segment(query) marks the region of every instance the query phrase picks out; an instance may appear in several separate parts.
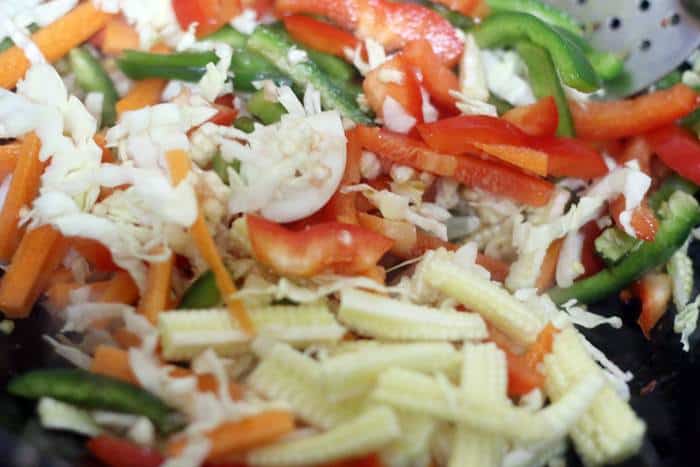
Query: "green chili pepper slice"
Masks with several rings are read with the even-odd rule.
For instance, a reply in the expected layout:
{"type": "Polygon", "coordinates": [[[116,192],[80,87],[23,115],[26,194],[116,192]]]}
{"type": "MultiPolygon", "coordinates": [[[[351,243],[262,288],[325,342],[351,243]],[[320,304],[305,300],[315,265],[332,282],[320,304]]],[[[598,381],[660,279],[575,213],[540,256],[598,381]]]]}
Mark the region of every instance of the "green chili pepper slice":
{"type": "Polygon", "coordinates": [[[181,309],[200,309],[211,308],[221,304],[222,300],[221,295],[217,286],[214,273],[211,271],[206,271],[191,284],[184,294],[178,308],[181,309]]]}
{"type": "Polygon", "coordinates": [[[183,428],[185,420],[183,415],[175,411],[152,394],[134,385],[78,369],[44,369],[26,373],[13,378],[8,385],[7,389],[10,394],[20,397],[34,399],[49,397],[72,404],[89,408],[113,411],[145,416],[153,422],[160,432],[168,434],[183,428]]]}
{"type": "Polygon", "coordinates": [[[102,126],[110,126],[114,124],[116,120],[116,103],[119,97],[113,82],[100,63],[85,47],[71,49],[68,57],[71,68],[76,78],[78,85],[86,92],[95,92],[103,95],[102,122],[102,126]]]}
{"type": "Polygon", "coordinates": [[[538,0],[488,0],[487,3],[494,13],[501,12],[515,12],[526,13],[537,17],[548,24],[562,28],[581,37],[583,33],[580,23],[574,18],[565,12],[550,5],[544,3],[538,0]]]}

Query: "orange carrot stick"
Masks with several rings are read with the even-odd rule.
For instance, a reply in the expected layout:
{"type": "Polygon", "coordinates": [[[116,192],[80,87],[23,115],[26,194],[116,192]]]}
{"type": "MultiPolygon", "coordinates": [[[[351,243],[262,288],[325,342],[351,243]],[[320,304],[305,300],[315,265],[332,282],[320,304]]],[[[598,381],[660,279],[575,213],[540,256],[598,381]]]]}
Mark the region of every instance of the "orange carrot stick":
{"type": "MultiPolygon", "coordinates": [[[[55,62],[67,54],[70,50],[86,41],[91,36],[103,27],[110,15],[98,10],[89,1],[81,4],[63,17],[36,32],[32,36],[32,40],[38,47],[48,62],[55,62]]],[[[24,52],[20,47],[14,46],[0,54],[0,87],[8,89],[13,88],[24,75],[31,65],[24,52]]]]}
{"type": "Polygon", "coordinates": [[[40,177],[43,170],[43,165],[39,159],[40,142],[37,136],[33,133],[24,138],[21,145],[21,155],[13,172],[13,176],[5,202],[0,213],[0,261],[9,261],[13,254],[19,242],[20,228],[18,224],[20,209],[31,202],[37,194],[40,177]]]}
{"type": "Polygon", "coordinates": [[[558,239],[550,245],[547,251],[538,276],[535,285],[536,288],[540,293],[546,291],[554,285],[555,279],[556,268],[563,241],[563,239],[558,239]]]}
{"type": "Polygon", "coordinates": [[[162,79],[154,78],[136,82],[127,95],[118,101],[116,105],[117,115],[121,116],[124,112],[136,110],[155,104],[159,102],[163,91],[166,85],[166,81],[162,79]]]}
{"type": "Polygon", "coordinates": [[[100,345],[96,348],[90,368],[90,372],[118,379],[133,384],[138,384],[138,380],[134,374],[130,365],[128,352],[117,348],[105,345],[100,345]]]}
{"type": "Polygon", "coordinates": [[[120,303],[130,305],[136,302],[139,297],[139,290],[128,272],[119,269],[108,282],[108,285],[97,299],[99,302],[108,303],[120,303]]]}
{"type": "Polygon", "coordinates": [[[166,260],[159,262],[154,262],[150,263],[148,274],[146,291],[142,297],[137,310],[153,323],[157,322],[158,314],[166,308],[169,293],[174,260],[174,256],[172,253],[166,260]]]}
{"type": "Polygon", "coordinates": [[[137,335],[124,327],[120,327],[112,332],[112,336],[115,341],[122,347],[126,349],[133,347],[139,347],[142,343],[141,338],[137,335]]]}
{"type": "MultiPolygon", "coordinates": [[[[211,449],[208,457],[209,461],[222,461],[225,457],[272,442],[295,429],[293,416],[289,412],[279,411],[268,411],[237,421],[224,423],[206,434],[211,443],[211,449]]],[[[186,440],[182,438],[175,441],[168,446],[167,451],[170,456],[178,455],[186,447],[186,440]]]]}
{"type": "Polygon", "coordinates": [[[139,34],[122,18],[117,17],[111,19],[106,25],[104,31],[104,37],[101,46],[101,51],[107,55],[117,55],[127,49],[139,49],[139,34]]]}
{"type": "Polygon", "coordinates": [[[524,356],[525,361],[530,368],[536,369],[539,364],[544,360],[544,357],[552,351],[554,337],[559,330],[551,324],[547,324],[538,335],[536,340],[530,347],[524,356]]]}
{"type": "Polygon", "coordinates": [[[5,177],[13,172],[16,166],[17,160],[21,153],[21,143],[11,143],[9,144],[0,145],[0,179],[4,179],[5,177]]]}
{"type": "MultiPolygon", "coordinates": [[[[247,311],[240,301],[230,298],[237,290],[219,254],[215,243],[208,229],[201,212],[189,230],[201,254],[214,273],[217,285],[232,316],[240,325],[242,330],[248,334],[254,334],[254,326],[247,311]]],[[[168,151],[166,157],[170,171],[173,184],[178,185],[187,175],[190,168],[190,160],[186,153],[180,150],[168,151]]]]}
{"type": "Polygon", "coordinates": [[[55,229],[47,225],[27,232],[23,238],[0,284],[0,309],[7,317],[14,318],[27,317],[35,301],[48,284],[53,272],[63,259],[68,247],[68,242],[55,229]]]}

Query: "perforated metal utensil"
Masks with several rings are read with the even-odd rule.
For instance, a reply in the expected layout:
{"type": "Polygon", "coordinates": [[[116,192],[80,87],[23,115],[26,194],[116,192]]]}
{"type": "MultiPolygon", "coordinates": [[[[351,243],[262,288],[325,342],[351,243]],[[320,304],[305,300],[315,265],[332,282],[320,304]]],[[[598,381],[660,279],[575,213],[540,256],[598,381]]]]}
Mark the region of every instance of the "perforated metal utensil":
{"type": "Polygon", "coordinates": [[[605,84],[609,95],[624,96],[636,93],[655,82],[680,65],[700,44],[700,0],[547,0],[547,2],[563,10],[567,11],[581,22],[593,45],[599,49],[619,53],[626,57],[626,74],[613,82],[605,84]]]}

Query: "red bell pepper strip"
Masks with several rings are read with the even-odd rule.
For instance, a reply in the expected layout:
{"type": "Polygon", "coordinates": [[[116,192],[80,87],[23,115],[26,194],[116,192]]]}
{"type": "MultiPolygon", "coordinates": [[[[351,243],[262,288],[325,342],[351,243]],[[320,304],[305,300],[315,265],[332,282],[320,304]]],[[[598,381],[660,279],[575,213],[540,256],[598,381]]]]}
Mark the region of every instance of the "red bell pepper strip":
{"type": "Polygon", "coordinates": [[[555,135],[559,121],[558,112],[554,98],[551,95],[530,105],[512,108],[501,117],[515,125],[524,132],[530,136],[551,137],[555,135]]]}
{"type": "Polygon", "coordinates": [[[645,136],[655,152],[664,163],[683,177],[700,185],[700,143],[696,138],[686,131],[676,126],[669,126],[651,133],[645,136]]]}
{"type": "Polygon", "coordinates": [[[553,192],[553,185],[547,181],[526,174],[498,162],[488,161],[475,157],[455,156],[434,151],[421,142],[405,136],[376,128],[360,126],[357,130],[363,147],[373,152],[382,158],[437,175],[451,177],[468,186],[482,189],[498,195],[505,196],[528,205],[541,206],[548,202],[553,192]]]}
{"type": "Polygon", "coordinates": [[[420,90],[420,85],[413,70],[402,56],[398,55],[368,73],[363,82],[363,90],[369,105],[379,117],[384,118],[383,110],[386,98],[390,97],[400,104],[402,108],[418,122],[422,122],[422,98],[420,90]],[[387,75],[398,74],[402,78],[397,82],[387,80],[387,75]]]}
{"type": "Polygon", "coordinates": [[[240,0],[172,0],[172,6],[179,24],[183,30],[187,30],[192,23],[197,23],[196,33],[197,37],[202,37],[216,31],[241,12],[241,7],[240,0]]]}
{"type": "Polygon", "coordinates": [[[419,39],[408,43],[402,53],[408,63],[417,68],[420,72],[422,76],[422,84],[430,95],[436,106],[445,111],[455,111],[455,98],[450,95],[450,91],[455,91],[459,90],[459,80],[457,76],[449,67],[445,65],[437,54],[435,54],[431,45],[426,39],[419,39]]]}
{"type": "Polygon", "coordinates": [[[293,231],[275,223],[254,215],[247,215],[247,222],[252,248],[256,258],[262,263],[280,274],[299,277],[310,277],[326,270],[341,270],[347,274],[360,274],[372,268],[393,245],[393,241],[372,231],[355,225],[330,222],[312,225],[301,231],[293,231]]]}
{"type": "MultiPolygon", "coordinates": [[[[635,232],[635,237],[641,240],[648,241],[653,241],[658,230],[659,226],[659,222],[654,213],[645,200],[632,212],[630,223],[635,232]]],[[[610,212],[613,219],[618,227],[624,230],[624,226],[620,218],[621,213],[625,210],[625,197],[621,195],[610,203],[610,212]]]]}
{"type": "Polygon", "coordinates": [[[678,84],[666,90],[661,90],[632,99],[580,103],[570,100],[570,105],[575,124],[577,136],[590,140],[612,140],[636,135],[663,127],[672,124],[680,118],[688,114],[696,108],[698,97],[694,90],[683,84],[678,84]]]}
{"type": "Polygon", "coordinates": [[[528,141],[527,135],[514,125],[506,120],[490,116],[476,115],[465,116],[444,119],[431,123],[422,124],[417,126],[418,131],[422,139],[434,150],[450,154],[461,154],[472,152],[474,143],[491,144],[501,144],[517,146],[525,146],[528,141]]]}
{"type": "Polygon", "coordinates": [[[285,27],[294,40],[306,46],[319,51],[345,58],[345,49],[355,50],[360,41],[352,34],[328,23],[303,15],[292,15],[281,18],[285,27]]]}
{"type": "Polygon", "coordinates": [[[586,278],[594,275],[604,269],[605,265],[602,259],[597,253],[595,246],[595,241],[601,233],[602,229],[598,225],[596,221],[590,221],[581,228],[581,232],[583,236],[583,242],[580,261],[584,268],[584,272],[578,279],[586,278]]]}
{"type": "Polygon", "coordinates": [[[530,140],[529,146],[548,154],[548,175],[559,177],[574,177],[588,180],[605,175],[609,171],[602,155],[586,144],[576,139],[558,138],[534,138],[530,140]]]}
{"type": "Polygon", "coordinates": [[[454,65],[462,54],[463,44],[453,26],[436,12],[417,4],[393,2],[388,0],[331,0],[327,1],[307,0],[277,0],[276,4],[277,12],[284,14],[317,14],[327,17],[345,29],[353,30],[360,39],[371,38],[382,44],[386,49],[393,50],[399,49],[412,40],[427,39],[431,44],[434,51],[449,65],[454,65]]]}
{"type": "Polygon", "coordinates": [[[650,273],[643,277],[640,281],[636,282],[632,288],[633,293],[641,302],[641,311],[638,322],[646,338],[650,339],[650,332],[667,310],[672,291],[672,285],[670,277],[666,274],[650,273]]]}
{"type": "Polygon", "coordinates": [[[164,457],[156,450],[139,446],[127,440],[105,435],[100,435],[89,440],[87,444],[88,449],[94,457],[109,467],[158,467],[165,461],[164,457]]]}

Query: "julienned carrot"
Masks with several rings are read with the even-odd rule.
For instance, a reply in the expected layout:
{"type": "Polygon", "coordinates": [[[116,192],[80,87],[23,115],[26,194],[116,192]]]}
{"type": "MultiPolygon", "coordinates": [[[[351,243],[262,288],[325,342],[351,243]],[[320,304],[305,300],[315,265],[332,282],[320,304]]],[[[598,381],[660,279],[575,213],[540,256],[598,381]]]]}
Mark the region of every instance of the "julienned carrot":
{"type": "Polygon", "coordinates": [[[8,144],[0,145],[0,180],[4,179],[8,175],[13,172],[16,166],[17,160],[21,152],[21,143],[10,143],[8,144]]]}
{"type": "Polygon", "coordinates": [[[105,55],[117,55],[127,49],[139,49],[139,35],[123,18],[115,17],[108,21],[104,30],[104,34],[100,49],[105,55]]]}
{"type": "MultiPolygon", "coordinates": [[[[207,373],[194,375],[190,370],[180,367],[175,367],[168,375],[175,378],[181,378],[193,376],[196,376],[197,380],[197,389],[202,392],[207,392],[216,393],[219,389],[219,384],[215,376],[211,373],[207,373]]],[[[232,381],[228,381],[230,397],[234,400],[241,400],[243,397],[243,387],[232,381]]]]}
{"type": "MultiPolygon", "coordinates": [[[[63,17],[36,32],[32,36],[32,40],[38,47],[48,62],[55,62],[67,54],[70,50],[86,41],[91,36],[103,27],[111,16],[95,8],[91,2],[84,2],[63,17]]],[[[13,88],[24,75],[31,65],[24,52],[20,47],[14,46],[0,54],[0,87],[8,89],[13,88]]]]}
{"type": "Polygon", "coordinates": [[[543,361],[544,357],[552,351],[554,337],[559,330],[551,324],[547,324],[539,333],[536,340],[530,347],[524,356],[526,364],[535,370],[539,364],[543,361]]]}
{"type": "Polygon", "coordinates": [[[174,255],[172,254],[164,261],[150,263],[148,274],[146,290],[142,297],[137,310],[146,317],[150,322],[155,324],[159,313],[166,309],[170,292],[171,279],[174,262],[174,255]]]}
{"type": "Polygon", "coordinates": [[[39,159],[40,142],[36,134],[32,133],[25,137],[21,144],[21,154],[13,172],[13,176],[0,216],[0,261],[9,261],[13,254],[19,242],[20,228],[18,224],[20,209],[31,202],[37,194],[43,165],[39,159]]]}
{"type": "Polygon", "coordinates": [[[121,349],[115,347],[104,345],[99,345],[95,350],[90,368],[91,372],[118,379],[134,384],[138,384],[138,380],[132,370],[129,360],[129,356],[127,352],[121,349]]]}
{"type": "Polygon", "coordinates": [[[108,281],[108,284],[102,292],[100,296],[96,298],[97,301],[105,303],[120,303],[130,305],[136,302],[139,297],[139,290],[128,272],[119,269],[108,281]]]}
{"type": "Polygon", "coordinates": [[[126,349],[137,347],[141,346],[142,342],[141,338],[137,335],[124,327],[120,327],[112,332],[112,337],[117,344],[126,349]]]}
{"type": "Polygon", "coordinates": [[[166,85],[166,80],[155,78],[151,78],[136,82],[127,95],[117,102],[116,107],[118,116],[125,112],[136,110],[155,104],[159,102],[163,91],[166,85]]]}
{"type": "MultiPolygon", "coordinates": [[[[248,334],[254,334],[254,326],[249,315],[241,301],[230,298],[237,290],[219,254],[215,243],[207,227],[204,217],[200,213],[190,229],[190,233],[194,240],[200,253],[215,275],[217,286],[233,317],[240,325],[242,330],[248,334]]],[[[185,179],[190,169],[190,159],[183,150],[171,150],[166,155],[172,182],[175,186],[185,179]]]]}
{"type": "Polygon", "coordinates": [[[541,176],[546,176],[548,167],[548,157],[546,153],[533,149],[525,147],[501,144],[485,144],[475,143],[474,145],[486,153],[511,164],[529,171],[541,176]]]}
{"type": "Polygon", "coordinates": [[[64,257],[68,247],[68,242],[62,237],[60,233],[50,226],[46,225],[27,232],[20,243],[0,283],[0,309],[6,317],[15,318],[22,318],[27,316],[37,298],[45,289],[53,272],[58,266],[64,257]]]}
{"type": "Polygon", "coordinates": [[[550,245],[547,251],[538,276],[535,285],[536,288],[540,293],[546,291],[554,285],[555,279],[556,268],[561,248],[563,243],[563,239],[558,239],[550,245]]]}
{"type": "MultiPolygon", "coordinates": [[[[209,461],[224,461],[227,457],[268,443],[273,442],[294,429],[294,418],[289,412],[281,411],[268,411],[237,421],[224,423],[207,433],[207,437],[211,443],[211,449],[208,457],[209,461]]],[[[179,454],[186,447],[186,439],[179,439],[168,446],[167,451],[170,456],[179,454]]]]}
{"type": "Polygon", "coordinates": [[[109,272],[118,270],[118,268],[114,262],[111,253],[108,248],[101,243],[92,239],[80,237],[75,237],[71,239],[73,248],[85,258],[92,266],[101,271],[109,272]]]}
{"type": "Polygon", "coordinates": [[[50,285],[46,292],[46,298],[52,309],[59,310],[65,309],[70,303],[71,292],[81,287],[82,284],[73,281],[69,282],[61,282],[50,285]]]}

